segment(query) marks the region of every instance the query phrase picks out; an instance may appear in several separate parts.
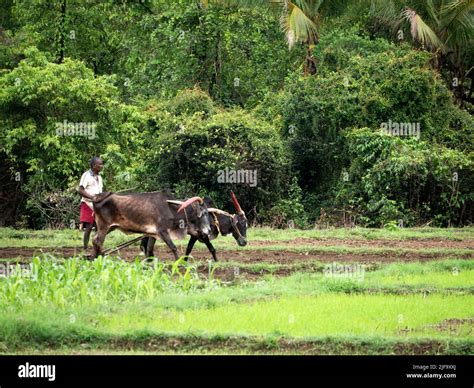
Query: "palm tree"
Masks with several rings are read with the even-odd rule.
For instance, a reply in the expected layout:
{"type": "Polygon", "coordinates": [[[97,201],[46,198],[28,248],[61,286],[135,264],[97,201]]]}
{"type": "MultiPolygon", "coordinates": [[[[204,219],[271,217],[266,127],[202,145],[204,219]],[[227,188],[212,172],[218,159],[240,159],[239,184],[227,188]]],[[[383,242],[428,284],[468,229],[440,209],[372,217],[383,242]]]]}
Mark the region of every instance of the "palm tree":
{"type": "Polygon", "coordinates": [[[320,10],[323,0],[297,0],[293,1],[285,0],[270,0],[270,3],[281,8],[280,24],[282,29],[285,33],[288,46],[290,49],[298,42],[302,42],[306,47],[306,56],[304,62],[304,74],[316,74],[316,62],[313,56],[313,49],[319,41],[319,36],[318,32],[321,19],[321,15],[320,10]]]}
{"type": "MultiPolygon", "coordinates": [[[[322,22],[327,14],[336,14],[342,12],[346,5],[346,1],[342,0],[269,0],[214,0],[215,3],[219,3],[230,6],[249,7],[263,7],[277,10],[280,14],[280,25],[285,34],[287,43],[290,50],[298,42],[306,46],[306,56],[304,62],[304,74],[316,74],[316,62],[313,56],[313,50],[319,41],[319,30],[322,22]]],[[[209,0],[197,0],[199,5],[205,7],[208,5],[209,0]]]]}
{"type": "Polygon", "coordinates": [[[410,35],[415,43],[425,49],[435,54],[437,68],[441,71],[443,66],[447,64],[453,75],[451,83],[454,93],[459,100],[465,98],[464,87],[465,81],[469,77],[471,81],[471,87],[468,98],[472,95],[474,81],[473,60],[474,46],[473,42],[474,16],[474,0],[375,0],[370,0],[370,6],[373,14],[386,25],[390,26],[396,30],[400,30],[406,22],[410,28],[410,35]]]}

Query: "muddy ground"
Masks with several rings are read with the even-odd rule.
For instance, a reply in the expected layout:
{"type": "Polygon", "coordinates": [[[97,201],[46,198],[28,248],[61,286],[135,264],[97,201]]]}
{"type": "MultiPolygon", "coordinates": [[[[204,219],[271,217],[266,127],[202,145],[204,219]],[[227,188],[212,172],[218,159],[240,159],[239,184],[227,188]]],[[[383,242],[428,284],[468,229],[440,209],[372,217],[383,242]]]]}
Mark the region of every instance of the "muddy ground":
{"type": "MultiPolygon", "coordinates": [[[[401,261],[406,262],[436,260],[442,258],[455,256],[459,258],[474,259],[474,240],[455,241],[449,240],[410,240],[406,241],[380,240],[328,240],[296,239],[287,242],[255,241],[251,242],[252,246],[259,247],[259,249],[220,249],[217,253],[219,260],[225,262],[255,263],[292,264],[311,261],[331,262],[335,261],[346,262],[372,263],[377,262],[396,262],[401,261]],[[334,252],[323,250],[324,247],[355,248],[377,248],[381,249],[388,248],[393,250],[374,253],[369,251],[353,253],[349,252],[334,252]],[[443,252],[443,249],[468,249],[473,252],[453,255],[448,252],[443,252]],[[288,249],[277,250],[270,248],[275,245],[282,246],[288,246],[288,249]],[[433,249],[433,252],[417,252],[416,249],[433,249]],[[298,247],[305,247],[305,252],[294,252],[298,247]],[[414,251],[402,251],[407,248],[414,251]],[[392,249],[399,249],[397,252],[392,249]],[[440,249],[439,253],[435,249],[440,249]]],[[[0,258],[22,258],[27,259],[37,254],[48,253],[63,257],[70,257],[84,254],[83,248],[0,248],[0,258]]],[[[139,246],[132,246],[122,249],[112,255],[128,260],[134,259],[140,254],[139,246]]],[[[207,260],[212,257],[207,250],[199,249],[194,249],[192,253],[193,257],[198,260],[207,260]]],[[[170,251],[164,246],[156,246],[155,255],[162,259],[169,259],[171,255],[170,251]]],[[[180,249],[178,254],[183,255],[185,250],[180,249]]]]}

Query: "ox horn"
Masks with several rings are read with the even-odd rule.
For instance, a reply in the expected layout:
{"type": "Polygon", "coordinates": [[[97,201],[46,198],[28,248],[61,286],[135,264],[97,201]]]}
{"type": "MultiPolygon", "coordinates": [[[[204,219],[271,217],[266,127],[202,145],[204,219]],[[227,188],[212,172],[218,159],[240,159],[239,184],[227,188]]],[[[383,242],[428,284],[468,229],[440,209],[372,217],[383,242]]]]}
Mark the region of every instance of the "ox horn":
{"type": "Polygon", "coordinates": [[[167,200],[167,202],[173,204],[177,205],[181,205],[183,202],[184,201],[174,200],[167,200]]]}
{"type": "Polygon", "coordinates": [[[243,210],[242,210],[234,193],[231,190],[230,194],[231,193],[232,200],[236,209],[237,213],[240,214],[244,214],[243,210]]]}
{"type": "Polygon", "coordinates": [[[201,203],[203,203],[203,199],[197,196],[195,197],[193,197],[183,202],[179,208],[177,212],[179,213],[180,212],[188,206],[197,201],[198,201],[201,203]]]}
{"type": "Polygon", "coordinates": [[[229,213],[220,209],[214,208],[208,208],[208,212],[210,213],[214,213],[228,216],[232,217],[230,216],[233,216],[229,213]]]}

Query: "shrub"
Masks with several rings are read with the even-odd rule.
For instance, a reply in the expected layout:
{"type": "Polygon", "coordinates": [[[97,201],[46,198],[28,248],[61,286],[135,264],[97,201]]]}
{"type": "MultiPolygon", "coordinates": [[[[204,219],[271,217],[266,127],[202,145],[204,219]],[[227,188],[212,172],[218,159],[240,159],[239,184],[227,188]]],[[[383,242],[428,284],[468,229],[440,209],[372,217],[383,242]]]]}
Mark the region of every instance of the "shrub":
{"type": "MultiPolygon", "coordinates": [[[[289,75],[284,91],[277,96],[268,96],[254,112],[267,119],[272,116],[291,152],[291,168],[305,194],[303,201],[312,220],[320,216],[321,207],[330,213],[349,214],[357,207],[363,206],[363,223],[382,224],[401,217],[411,224],[434,216],[441,224],[465,222],[471,219],[467,204],[454,204],[448,198],[442,200],[439,191],[448,190],[439,175],[426,177],[424,191],[432,191],[429,208],[416,197],[409,200],[404,196],[419,195],[406,186],[404,179],[415,179],[415,175],[410,175],[408,166],[413,162],[421,171],[412,174],[423,174],[434,169],[434,161],[418,163],[419,158],[427,158],[434,148],[447,158],[440,163],[448,163],[451,168],[467,168],[468,151],[472,150],[471,129],[474,125],[474,118],[453,104],[451,93],[430,65],[431,53],[413,50],[408,45],[397,45],[381,39],[373,40],[360,36],[353,30],[337,31],[322,36],[314,52],[318,60],[318,72],[315,76],[303,77],[298,73],[289,75]],[[383,158],[390,158],[390,162],[404,171],[405,176],[391,182],[385,193],[383,186],[378,187],[379,193],[372,193],[368,180],[363,204],[353,202],[357,196],[340,189],[344,171],[358,169],[357,163],[366,159],[365,169],[375,167],[369,161],[382,163],[383,158]],[[413,123],[420,128],[420,147],[416,147],[416,140],[404,142],[395,148],[382,144],[396,140],[380,138],[371,139],[374,143],[381,142],[381,147],[373,150],[359,150],[360,154],[354,154],[349,148],[349,141],[345,134],[348,129],[365,127],[375,131],[389,121],[397,123],[413,123]],[[432,202],[434,197],[441,200],[437,206],[432,202]],[[443,188],[437,186],[438,182],[443,182],[443,188]],[[344,210],[338,207],[345,203],[344,210]],[[458,205],[459,211],[452,210],[458,205]]],[[[465,196],[458,200],[467,201],[465,196]]]]}
{"type": "Polygon", "coordinates": [[[308,219],[306,215],[302,201],[303,194],[301,189],[298,184],[296,177],[293,177],[289,189],[288,196],[279,200],[274,207],[272,207],[268,213],[268,220],[273,227],[284,228],[296,228],[294,227],[304,228],[308,226],[308,219]]]}
{"type": "Polygon", "coordinates": [[[191,115],[197,113],[202,114],[205,118],[213,114],[215,109],[213,101],[208,94],[197,88],[191,89],[186,89],[178,92],[176,96],[172,99],[168,105],[170,111],[177,116],[186,115],[191,115]]]}
{"type": "Polygon", "coordinates": [[[473,203],[472,185],[474,180],[474,164],[471,157],[459,151],[413,139],[405,140],[366,128],[350,130],[347,134],[349,152],[352,159],[348,181],[339,183],[337,192],[339,205],[348,204],[354,205],[357,210],[360,222],[368,226],[382,226],[402,220],[404,226],[419,224],[433,219],[437,225],[463,224],[472,217],[473,203]]]}
{"type": "Polygon", "coordinates": [[[163,111],[153,116],[153,124],[149,131],[149,145],[141,171],[142,182],[147,182],[147,189],[158,189],[169,188],[179,196],[209,195],[217,205],[233,211],[228,191],[233,190],[239,199],[243,208],[249,212],[254,206],[257,211],[267,209],[280,198],[286,187],[288,161],[284,152],[283,144],[276,129],[264,121],[240,109],[218,112],[208,118],[199,115],[175,117],[163,111]],[[219,176],[223,177],[226,169],[233,170],[257,171],[257,180],[255,186],[248,182],[243,184],[218,181],[219,176]]]}
{"type": "MultiPolygon", "coordinates": [[[[18,66],[1,74],[0,79],[0,158],[19,176],[23,191],[30,196],[36,196],[51,189],[67,191],[76,189],[81,175],[88,167],[88,160],[95,155],[101,155],[105,161],[104,179],[109,190],[120,188],[120,173],[125,172],[126,168],[133,165],[132,157],[140,143],[138,138],[142,117],[136,108],[117,102],[118,92],[112,84],[111,77],[97,76],[81,62],[67,59],[61,64],[50,62],[45,55],[34,48],[29,48],[25,53],[26,59],[22,60],[18,66]],[[69,133],[69,124],[76,127],[69,133]],[[48,182],[48,188],[44,190],[44,182],[48,182]],[[67,121],[67,126],[57,127],[67,121]]],[[[48,217],[44,217],[40,207],[36,206],[37,212],[31,215],[38,227],[49,223],[48,217]]],[[[41,198],[35,198],[30,203],[30,210],[41,198]]],[[[66,214],[66,219],[74,218],[78,214],[66,214]]],[[[78,207],[80,197],[76,194],[78,207]]]]}

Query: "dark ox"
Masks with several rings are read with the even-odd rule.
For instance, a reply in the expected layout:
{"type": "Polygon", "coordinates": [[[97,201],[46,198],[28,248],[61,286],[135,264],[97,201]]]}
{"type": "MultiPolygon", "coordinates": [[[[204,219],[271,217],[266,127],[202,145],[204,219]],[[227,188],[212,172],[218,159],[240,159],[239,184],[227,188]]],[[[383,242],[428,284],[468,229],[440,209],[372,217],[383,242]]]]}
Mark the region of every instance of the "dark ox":
{"type": "MultiPolygon", "coordinates": [[[[235,214],[231,214],[219,209],[209,207],[208,210],[210,217],[211,232],[208,236],[202,233],[192,234],[186,250],[186,256],[190,255],[196,241],[199,241],[205,244],[212,255],[213,259],[217,262],[216,251],[210,241],[218,237],[220,234],[224,236],[228,234],[232,234],[239,246],[244,246],[247,244],[246,233],[248,225],[245,213],[241,208],[233,192],[230,193],[237,213],[235,214]]],[[[141,247],[147,257],[154,256],[153,249],[156,239],[149,237],[142,238],[141,247]]]]}
{"type": "Polygon", "coordinates": [[[102,193],[94,198],[94,212],[97,231],[93,241],[95,258],[101,254],[105,236],[112,230],[119,229],[125,233],[142,233],[155,239],[161,238],[174,254],[175,259],[179,258],[176,247],[171,238],[182,238],[187,234],[194,236],[208,236],[210,232],[210,222],[206,202],[210,203],[210,199],[205,201],[199,197],[194,197],[184,201],[177,201],[167,192],[150,192],[148,193],[137,193],[122,195],[111,193],[102,193]]]}

